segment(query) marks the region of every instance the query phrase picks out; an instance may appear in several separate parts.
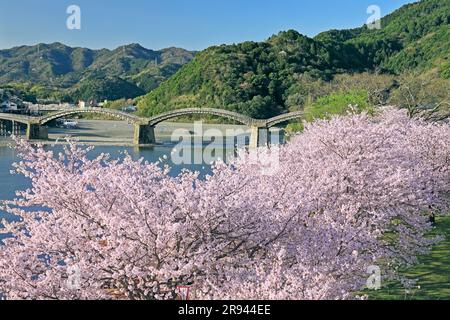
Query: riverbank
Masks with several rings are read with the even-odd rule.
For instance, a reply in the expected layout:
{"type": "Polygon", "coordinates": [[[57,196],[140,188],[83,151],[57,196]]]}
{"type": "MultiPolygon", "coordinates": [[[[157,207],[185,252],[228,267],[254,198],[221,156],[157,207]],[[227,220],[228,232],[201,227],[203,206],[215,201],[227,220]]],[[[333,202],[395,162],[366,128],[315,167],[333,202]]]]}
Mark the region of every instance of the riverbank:
{"type": "MultiPolygon", "coordinates": [[[[81,145],[125,146],[126,147],[134,146],[133,141],[134,130],[133,126],[123,121],[103,120],[88,120],[80,119],[78,128],[74,129],[58,128],[49,128],[49,139],[46,141],[35,141],[47,145],[55,145],[66,144],[67,137],[81,145]]],[[[202,137],[209,139],[208,137],[239,137],[243,139],[249,139],[250,133],[250,128],[240,125],[218,124],[204,124],[165,122],[155,127],[155,132],[157,144],[171,144],[178,143],[182,137],[184,139],[191,137],[195,138],[202,137]]],[[[13,142],[10,138],[0,138],[0,146],[10,146],[13,142]]]]}

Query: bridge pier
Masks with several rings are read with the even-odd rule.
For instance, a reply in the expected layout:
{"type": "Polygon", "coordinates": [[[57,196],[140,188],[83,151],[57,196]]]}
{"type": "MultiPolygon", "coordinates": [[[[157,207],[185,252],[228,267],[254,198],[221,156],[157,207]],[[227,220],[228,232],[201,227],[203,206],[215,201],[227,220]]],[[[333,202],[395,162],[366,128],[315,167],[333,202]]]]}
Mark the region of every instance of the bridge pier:
{"type": "Polygon", "coordinates": [[[5,122],[2,120],[0,120],[0,136],[6,136],[7,134],[7,128],[5,122]]]}
{"type": "Polygon", "coordinates": [[[27,123],[26,138],[29,140],[47,140],[48,138],[48,128],[39,124],[35,124],[29,123],[28,125],[27,123]]]}
{"type": "Polygon", "coordinates": [[[270,135],[269,128],[265,127],[252,127],[251,130],[251,134],[249,148],[255,149],[255,148],[267,146],[270,144],[270,135]]]}
{"type": "Polygon", "coordinates": [[[197,108],[179,109],[171,111],[149,118],[143,118],[120,111],[98,108],[94,108],[74,109],[70,108],[51,113],[45,116],[37,117],[0,113],[0,119],[3,120],[0,124],[0,134],[7,132],[11,132],[16,135],[20,135],[20,124],[24,125],[28,123],[26,136],[30,139],[44,139],[48,138],[48,132],[44,125],[51,121],[57,119],[80,113],[91,113],[106,114],[129,122],[134,124],[134,145],[154,144],[156,142],[154,129],[157,124],[180,116],[198,114],[214,115],[227,118],[247,126],[251,127],[251,132],[250,147],[255,148],[269,145],[271,143],[281,143],[282,135],[277,138],[277,134],[268,129],[284,122],[304,117],[302,112],[294,112],[267,119],[254,119],[235,112],[220,109],[204,108],[197,108]]]}
{"type": "Polygon", "coordinates": [[[284,144],[284,130],[274,131],[270,131],[270,128],[266,127],[257,127],[255,126],[251,128],[251,135],[250,139],[249,148],[253,149],[266,146],[284,144]]]}
{"type": "Polygon", "coordinates": [[[17,122],[13,120],[12,123],[12,134],[15,136],[20,136],[20,123],[17,122]]]}
{"type": "Polygon", "coordinates": [[[146,124],[135,124],[134,127],[134,139],[133,141],[135,145],[154,144],[156,143],[155,133],[154,130],[154,126],[146,124]]]}

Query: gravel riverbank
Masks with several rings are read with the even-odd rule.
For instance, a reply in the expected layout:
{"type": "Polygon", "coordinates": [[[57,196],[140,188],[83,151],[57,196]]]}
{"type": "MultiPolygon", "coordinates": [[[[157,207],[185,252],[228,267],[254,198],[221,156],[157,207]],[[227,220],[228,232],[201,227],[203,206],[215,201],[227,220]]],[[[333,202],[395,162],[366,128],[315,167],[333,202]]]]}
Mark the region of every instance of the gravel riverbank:
{"type": "MultiPolygon", "coordinates": [[[[49,128],[49,141],[38,141],[44,144],[65,144],[67,136],[81,144],[98,145],[123,146],[132,146],[134,130],[133,126],[123,121],[91,120],[77,120],[80,126],[76,129],[54,128],[49,128]]],[[[205,135],[217,136],[220,132],[224,137],[238,135],[249,136],[249,128],[245,126],[220,124],[203,124],[202,127],[194,127],[194,123],[173,123],[167,122],[156,126],[155,131],[157,142],[163,144],[177,143],[180,137],[195,135],[198,129],[205,135]]],[[[11,139],[2,137],[0,140],[0,146],[7,146],[12,144],[11,139]]]]}

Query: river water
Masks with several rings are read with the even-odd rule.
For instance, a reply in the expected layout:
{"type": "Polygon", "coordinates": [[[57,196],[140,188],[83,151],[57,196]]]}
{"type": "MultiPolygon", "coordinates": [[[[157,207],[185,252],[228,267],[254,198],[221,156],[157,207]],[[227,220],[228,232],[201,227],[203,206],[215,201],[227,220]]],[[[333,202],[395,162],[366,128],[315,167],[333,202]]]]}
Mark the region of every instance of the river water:
{"type": "MultiPolygon", "coordinates": [[[[200,172],[203,176],[211,172],[211,160],[224,159],[234,154],[234,146],[225,144],[221,141],[210,142],[200,140],[200,144],[193,145],[194,138],[184,140],[181,145],[178,141],[174,142],[170,133],[181,126],[172,124],[160,126],[157,133],[158,146],[139,148],[131,146],[122,146],[132,141],[132,130],[124,124],[119,122],[86,121],[81,123],[79,130],[72,130],[50,129],[50,140],[54,141],[63,138],[69,131],[69,135],[83,143],[95,145],[94,150],[90,152],[89,157],[93,158],[102,153],[109,153],[113,159],[123,158],[123,151],[127,151],[134,159],[142,158],[150,162],[155,162],[166,157],[165,162],[172,168],[170,174],[174,176],[178,175],[182,169],[187,169],[200,172]],[[191,161],[186,161],[185,153],[180,152],[180,146],[189,151],[191,161]],[[106,145],[97,143],[102,139],[106,141],[106,145]]],[[[24,190],[30,187],[30,181],[21,175],[11,174],[12,164],[18,161],[17,152],[13,148],[6,146],[5,138],[0,138],[0,200],[8,200],[13,199],[17,190],[24,190]]],[[[62,151],[63,145],[50,144],[43,147],[49,150],[57,152],[62,151]]],[[[0,211],[0,220],[4,218],[11,219],[6,213],[0,211]]],[[[188,126],[184,125],[187,132],[192,131],[188,126]]],[[[222,130],[229,127],[221,127],[222,130]]]]}
{"type": "MultiPolygon", "coordinates": [[[[90,120],[78,120],[80,127],[73,129],[49,128],[49,143],[43,147],[48,150],[52,150],[56,153],[62,151],[63,145],[57,143],[67,137],[86,145],[95,145],[94,149],[88,154],[91,159],[102,153],[110,154],[112,159],[119,159],[124,157],[123,152],[127,151],[135,160],[142,158],[150,162],[156,162],[161,159],[171,167],[171,175],[176,176],[184,169],[200,172],[201,177],[211,173],[211,163],[217,160],[226,160],[234,155],[236,146],[241,147],[248,143],[250,136],[247,126],[202,124],[191,124],[167,123],[157,126],[155,131],[158,145],[151,147],[138,148],[132,146],[133,134],[133,128],[124,122],[116,121],[90,120]]],[[[25,190],[31,186],[30,181],[22,176],[11,173],[13,163],[19,160],[16,150],[7,146],[10,138],[0,137],[0,201],[13,199],[17,190],[25,190]]],[[[3,218],[9,219],[13,218],[0,210],[0,223],[3,218]]],[[[279,132],[273,135],[278,136],[279,132]]]]}
{"type": "MultiPolygon", "coordinates": [[[[193,147],[189,149],[192,160],[197,159],[201,159],[203,163],[191,161],[186,163],[180,163],[179,159],[181,159],[183,154],[176,159],[173,155],[174,151],[178,151],[175,145],[160,146],[141,148],[114,146],[95,146],[93,150],[89,153],[89,158],[93,158],[102,153],[109,153],[113,159],[119,159],[124,157],[123,152],[126,151],[136,160],[142,158],[150,162],[155,162],[162,158],[171,168],[170,175],[174,176],[178,175],[182,169],[188,169],[194,171],[198,171],[203,175],[211,173],[210,156],[216,159],[224,159],[228,155],[232,155],[234,150],[223,148],[217,146],[216,152],[208,157],[204,155],[205,147],[195,148],[193,147]]],[[[15,195],[15,190],[24,190],[30,186],[30,181],[23,176],[11,173],[13,163],[18,161],[17,152],[11,147],[0,147],[0,200],[12,199],[15,195]]],[[[63,145],[58,145],[54,146],[48,145],[43,148],[50,149],[56,152],[62,151],[63,145]]],[[[0,210],[0,221],[5,215],[0,210]]]]}

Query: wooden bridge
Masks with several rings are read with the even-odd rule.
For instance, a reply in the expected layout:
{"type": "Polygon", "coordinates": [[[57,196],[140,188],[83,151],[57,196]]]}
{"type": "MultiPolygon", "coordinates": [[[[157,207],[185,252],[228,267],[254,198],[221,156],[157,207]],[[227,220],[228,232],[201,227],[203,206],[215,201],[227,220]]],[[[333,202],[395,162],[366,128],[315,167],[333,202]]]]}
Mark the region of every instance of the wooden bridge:
{"type": "Polygon", "coordinates": [[[48,131],[47,124],[52,121],[59,119],[81,114],[97,114],[110,116],[127,122],[134,126],[134,144],[140,145],[154,144],[156,141],[154,127],[160,123],[180,116],[195,115],[211,115],[226,118],[238,122],[251,128],[251,132],[250,147],[257,147],[269,144],[269,129],[281,123],[291,120],[303,117],[303,112],[298,112],[288,113],[269,119],[256,119],[234,112],[226,110],[209,108],[192,108],[175,110],[164,113],[148,118],[139,117],[135,115],[115,110],[100,108],[83,108],[79,109],[65,109],[53,112],[41,117],[36,117],[4,113],[0,113],[0,133],[5,132],[6,128],[5,121],[12,121],[12,133],[17,135],[19,123],[27,126],[26,135],[27,139],[34,140],[44,140],[48,139],[48,131]]]}

